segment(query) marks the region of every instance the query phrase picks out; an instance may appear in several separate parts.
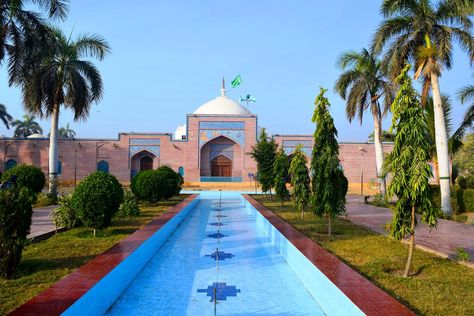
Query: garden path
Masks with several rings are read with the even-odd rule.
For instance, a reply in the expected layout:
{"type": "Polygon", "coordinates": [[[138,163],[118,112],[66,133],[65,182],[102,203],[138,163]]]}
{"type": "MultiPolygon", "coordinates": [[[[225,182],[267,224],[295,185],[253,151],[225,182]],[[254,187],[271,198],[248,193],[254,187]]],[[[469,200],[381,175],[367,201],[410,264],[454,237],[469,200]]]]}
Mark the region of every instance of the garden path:
{"type": "MultiPolygon", "coordinates": [[[[456,248],[461,247],[470,255],[470,265],[474,267],[474,225],[465,224],[449,220],[439,219],[437,229],[431,229],[427,226],[419,221],[419,225],[416,229],[415,239],[417,247],[444,257],[448,257],[452,259],[456,259],[456,248]]],[[[387,234],[384,228],[386,224],[391,222],[392,217],[392,213],[390,209],[361,203],[359,196],[347,196],[347,219],[354,223],[368,228],[380,234],[387,234]]]]}
{"type": "Polygon", "coordinates": [[[55,232],[56,227],[49,215],[54,208],[58,207],[58,205],[51,205],[44,207],[38,208],[34,208],[33,210],[32,223],[30,229],[30,234],[26,237],[29,239],[37,238],[42,235],[55,232]]]}

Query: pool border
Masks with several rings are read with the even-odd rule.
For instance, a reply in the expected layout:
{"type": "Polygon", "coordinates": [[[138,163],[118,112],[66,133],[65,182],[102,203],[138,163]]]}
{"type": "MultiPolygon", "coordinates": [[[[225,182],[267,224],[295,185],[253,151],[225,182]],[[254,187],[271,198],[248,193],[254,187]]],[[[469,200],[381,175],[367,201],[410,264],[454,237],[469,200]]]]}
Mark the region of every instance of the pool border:
{"type": "Polygon", "coordinates": [[[324,249],[284,220],[260,203],[248,194],[242,194],[243,198],[248,202],[265,218],[286,238],[318,269],[335,285],[357,306],[367,315],[417,315],[404,305],[395,299],[354,270],[324,249]]]}
{"type": "Polygon", "coordinates": [[[188,197],[176,205],[171,207],[164,213],[107,250],[55,283],[50,287],[28,301],[9,314],[10,315],[59,315],[65,311],[77,301],[117,266],[122,262],[148,239],[165,225],[199,196],[198,194],[193,194],[188,197]]]}

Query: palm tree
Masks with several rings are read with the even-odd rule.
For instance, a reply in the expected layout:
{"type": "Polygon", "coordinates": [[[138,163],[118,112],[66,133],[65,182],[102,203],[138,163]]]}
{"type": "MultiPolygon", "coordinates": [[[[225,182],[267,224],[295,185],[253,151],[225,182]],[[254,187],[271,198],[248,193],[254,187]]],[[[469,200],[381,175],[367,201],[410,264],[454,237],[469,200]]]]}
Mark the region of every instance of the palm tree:
{"type": "Polygon", "coordinates": [[[16,120],[11,123],[12,127],[15,127],[13,138],[26,138],[31,135],[36,134],[42,134],[43,131],[39,123],[34,120],[35,118],[34,116],[24,115],[23,117],[23,121],[19,120],[16,120]]]}
{"type": "Polygon", "coordinates": [[[0,64],[8,56],[9,73],[14,72],[22,65],[21,57],[25,52],[40,46],[44,47],[44,40],[48,33],[48,28],[41,15],[36,12],[28,10],[26,7],[33,8],[37,8],[46,13],[49,18],[56,19],[63,19],[67,16],[69,0],[27,0],[23,1],[13,0],[2,0],[0,7],[0,25],[2,30],[0,38],[0,64]]]}
{"type": "Polygon", "coordinates": [[[458,94],[459,100],[460,98],[461,103],[472,102],[469,106],[464,115],[464,118],[456,132],[454,133],[455,137],[459,139],[463,139],[465,134],[466,130],[472,128],[474,121],[474,85],[468,85],[460,90],[458,94]]]}
{"type": "Polygon", "coordinates": [[[0,105],[0,120],[3,122],[7,129],[9,129],[9,124],[12,119],[13,119],[11,115],[8,113],[6,108],[5,105],[1,104],[0,105]]]}
{"type": "Polygon", "coordinates": [[[51,129],[49,153],[49,169],[50,191],[51,195],[57,195],[58,123],[61,106],[71,109],[74,114],[74,120],[82,120],[88,117],[92,103],[98,102],[101,98],[103,93],[103,88],[101,76],[98,70],[92,62],[82,59],[88,57],[94,57],[102,60],[110,50],[108,43],[98,35],[84,35],[74,40],[65,36],[58,28],[50,28],[52,35],[48,39],[48,49],[38,53],[35,60],[30,60],[28,56],[23,57],[27,65],[23,68],[20,75],[14,78],[16,84],[20,86],[22,90],[24,105],[28,112],[51,118],[51,129]],[[29,62],[34,63],[34,67],[30,66],[29,62]]]}
{"type": "Polygon", "coordinates": [[[445,124],[438,78],[441,76],[442,68],[450,69],[452,64],[453,46],[453,41],[457,41],[460,45],[469,55],[470,59],[474,60],[474,39],[470,32],[473,24],[470,17],[474,12],[474,2],[465,0],[447,0],[437,1],[435,5],[431,0],[384,0],[381,11],[385,19],[378,28],[373,38],[372,48],[375,53],[379,53],[386,48],[384,59],[390,73],[395,76],[400,72],[406,60],[415,64],[415,77],[417,78],[421,75],[424,81],[423,98],[425,98],[431,88],[433,99],[436,133],[436,147],[439,166],[439,173],[442,208],[445,214],[451,214],[449,165],[448,142],[448,137],[445,124]]]}
{"type": "Polygon", "coordinates": [[[76,135],[76,132],[72,129],[69,127],[69,123],[67,123],[66,127],[63,127],[59,128],[58,133],[59,138],[74,139],[76,135]]]}
{"type": "Polygon", "coordinates": [[[380,62],[375,56],[364,48],[361,52],[350,51],[342,54],[338,61],[339,66],[343,72],[340,76],[335,85],[335,89],[346,102],[346,114],[350,123],[357,115],[362,125],[363,113],[369,109],[373,117],[374,125],[374,141],[376,157],[376,163],[380,192],[382,195],[386,195],[386,184],[382,169],[384,162],[384,158],[382,140],[382,118],[389,107],[393,96],[393,90],[392,86],[386,78],[380,62]],[[383,96],[384,101],[382,109],[379,99],[383,96]]]}

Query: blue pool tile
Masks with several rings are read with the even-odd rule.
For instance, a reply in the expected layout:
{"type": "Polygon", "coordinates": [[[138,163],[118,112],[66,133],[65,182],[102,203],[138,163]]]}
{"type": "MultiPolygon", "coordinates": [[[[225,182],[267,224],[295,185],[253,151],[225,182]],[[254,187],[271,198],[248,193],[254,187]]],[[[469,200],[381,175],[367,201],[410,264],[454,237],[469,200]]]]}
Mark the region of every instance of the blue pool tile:
{"type": "Polygon", "coordinates": [[[198,289],[197,292],[200,293],[207,293],[207,297],[211,297],[211,302],[214,301],[214,289],[216,289],[216,300],[225,300],[229,296],[236,296],[238,295],[236,294],[241,292],[241,290],[236,288],[236,286],[229,286],[224,282],[215,282],[211,285],[213,286],[208,286],[207,289],[198,289]]]}
{"type": "Polygon", "coordinates": [[[215,239],[220,238],[227,237],[227,235],[221,234],[219,231],[218,233],[210,234],[207,235],[207,237],[212,238],[217,238],[215,239]]]}
{"type": "Polygon", "coordinates": [[[228,217],[226,215],[216,215],[215,217],[219,218],[228,217]]]}
{"type": "Polygon", "coordinates": [[[222,223],[216,222],[208,224],[214,226],[220,226],[218,227],[222,226],[227,225],[222,223]]]}
{"type": "Polygon", "coordinates": [[[215,261],[217,257],[219,261],[220,261],[234,257],[235,256],[231,253],[229,253],[218,251],[211,254],[205,255],[207,257],[212,257],[215,261]]]}

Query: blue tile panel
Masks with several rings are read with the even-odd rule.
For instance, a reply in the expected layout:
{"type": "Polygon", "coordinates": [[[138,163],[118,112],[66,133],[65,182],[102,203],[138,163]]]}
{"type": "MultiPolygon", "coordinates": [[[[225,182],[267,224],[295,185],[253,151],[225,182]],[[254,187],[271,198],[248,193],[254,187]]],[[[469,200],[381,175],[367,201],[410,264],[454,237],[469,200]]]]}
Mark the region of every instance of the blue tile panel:
{"type": "Polygon", "coordinates": [[[145,150],[150,152],[151,153],[152,153],[158,157],[160,156],[160,146],[154,145],[131,145],[133,146],[129,146],[129,157],[130,157],[139,152],[145,150]]]}
{"type": "Polygon", "coordinates": [[[207,237],[212,238],[216,238],[214,239],[220,238],[227,237],[227,235],[221,234],[219,231],[218,233],[208,234],[207,237]]]}
{"type": "Polygon", "coordinates": [[[215,260],[223,261],[223,260],[231,258],[235,256],[231,253],[229,253],[218,251],[217,252],[213,252],[215,253],[205,255],[206,257],[210,257],[214,259],[215,260]]]}
{"type": "Polygon", "coordinates": [[[199,132],[199,145],[201,146],[208,142],[208,141],[218,137],[220,136],[224,136],[234,141],[242,146],[244,144],[245,140],[245,131],[243,130],[233,130],[221,129],[217,130],[217,129],[212,130],[204,129],[200,129],[199,132]]]}
{"type": "MultiPolygon", "coordinates": [[[[310,158],[312,154],[312,148],[304,147],[300,150],[309,158],[310,158]]],[[[287,155],[289,155],[293,154],[296,148],[294,147],[283,147],[284,151],[287,155]]]]}
{"type": "Polygon", "coordinates": [[[284,147],[298,147],[296,146],[301,145],[304,147],[312,147],[313,145],[313,141],[311,140],[284,140],[283,139],[282,144],[284,147]]]}
{"type": "Polygon", "coordinates": [[[154,138],[130,138],[129,140],[129,144],[132,145],[160,145],[160,139],[154,138]]]}
{"type": "Polygon", "coordinates": [[[217,215],[214,217],[221,218],[228,217],[225,215],[217,215]]]}
{"type": "Polygon", "coordinates": [[[229,286],[224,282],[220,282],[216,283],[213,283],[212,286],[208,286],[207,289],[198,289],[197,292],[200,293],[207,293],[207,297],[211,297],[211,302],[214,301],[214,296],[216,296],[216,301],[221,301],[226,300],[228,296],[232,296],[235,297],[238,295],[236,294],[241,292],[241,290],[236,288],[236,286],[229,286]],[[214,289],[216,289],[215,294],[214,293],[214,289]]]}
{"type": "Polygon", "coordinates": [[[210,160],[212,160],[217,157],[221,155],[225,156],[231,160],[233,160],[233,148],[234,144],[210,144],[210,160]]]}
{"type": "Polygon", "coordinates": [[[200,179],[201,182],[242,182],[242,177],[227,177],[205,176],[201,176],[200,179]]]}
{"type": "Polygon", "coordinates": [[[222,121],[200,121],[199,124],[199,128],[202,129],[241,129],[241,130],[245,129],[245,122],[240,121],[236,122],[222,121]]]}
{"type": "Polygon", "coordinates": [[[222,226],[223,226],[227,225],[222,223],[216,222],[212,223],[209,224],[209,225],[221,227],[222,226]]]}

